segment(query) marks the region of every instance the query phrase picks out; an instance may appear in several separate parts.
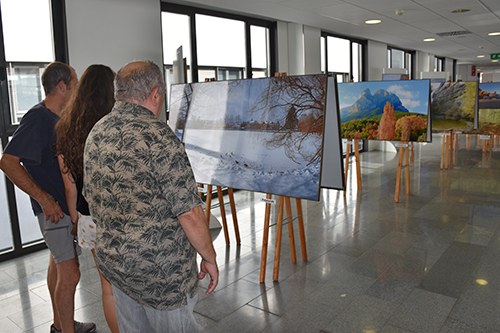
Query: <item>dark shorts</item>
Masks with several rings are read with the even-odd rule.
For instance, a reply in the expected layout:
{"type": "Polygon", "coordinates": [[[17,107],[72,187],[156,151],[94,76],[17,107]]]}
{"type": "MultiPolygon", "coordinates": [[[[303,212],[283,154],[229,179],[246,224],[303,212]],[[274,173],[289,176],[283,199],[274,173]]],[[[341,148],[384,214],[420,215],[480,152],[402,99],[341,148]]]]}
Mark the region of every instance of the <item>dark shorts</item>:
{"type": "Polygon", "coordinates": [[[58,263],[75,258],[81,254],[81,249],[72,234],[73,225],[71,222],[70,216],[66,215],[59,222],[54,224],[50,220],[46,220],[44,214],[42,213],[37,215],[38,222],[46,244],[50,251],[56,263],[58,263]]]}

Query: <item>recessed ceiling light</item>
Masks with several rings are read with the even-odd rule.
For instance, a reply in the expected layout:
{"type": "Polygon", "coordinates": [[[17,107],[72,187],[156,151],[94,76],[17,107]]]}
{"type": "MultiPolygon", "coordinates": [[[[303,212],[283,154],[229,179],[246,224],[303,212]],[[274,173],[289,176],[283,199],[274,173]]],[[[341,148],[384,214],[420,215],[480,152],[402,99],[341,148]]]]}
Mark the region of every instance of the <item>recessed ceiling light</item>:
{"type": "Polygon", "coordinates": [[[490,61],[496,63],[500,61],[497,59],[493,59],[495,60],[492,60],[490,61]]]}
{"type": "Polygon", "coordinates": [[[435,38],[426,38],[422,40],[425,42],[430,42],[435,41],[435,38]]]}
{"type": "Polygon", "coordinates": [[[457,8],[459,9],[452,10],[451,13],[465,13],[470,11],[470,9],[464,8],[457,8]]]}
{"type": "Polygon", "coordinates": [[[477,58],[485,58],[485,55],[478,55],[477,58]]]}
{"type": "Polygon", "coordinates": [[[378,24],[382,22],[382,20],[378,19],[373,19],[369,20],[367,20],[366,19],[365,24],[373,25],[374,24],[378,24]]]}
{"type": "Polygon", "coordinates": [[[487,34],[489,35],[487,36],[499,36],[500,34],[500,32],[492,32],[487,34]]]}
{"type": "Polygon", "coordinates": [[[478,285],[483,286],[484,286],[488,285],[488,281],[484,279],[479,278],[475,281],[478,285]]]}

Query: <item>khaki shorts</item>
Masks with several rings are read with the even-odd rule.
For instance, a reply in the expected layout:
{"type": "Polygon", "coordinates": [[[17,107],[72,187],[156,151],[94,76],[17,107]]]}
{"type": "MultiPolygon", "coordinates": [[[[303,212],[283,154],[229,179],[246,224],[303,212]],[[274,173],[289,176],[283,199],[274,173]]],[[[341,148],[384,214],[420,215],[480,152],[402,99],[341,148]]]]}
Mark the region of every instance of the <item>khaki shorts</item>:
{"type": "Polygon", "coordinates": [[[81,254],[81,249],[75,240],[74,236],[72,234],[73,225],[69,216],[65,215],[59,222],[54,224],[50,220],[46,220],[44,214],[42,213],[37,215],[38,222],[45,242],[51,253],[56,263],[58,263],[75,258],[81,254]]]}

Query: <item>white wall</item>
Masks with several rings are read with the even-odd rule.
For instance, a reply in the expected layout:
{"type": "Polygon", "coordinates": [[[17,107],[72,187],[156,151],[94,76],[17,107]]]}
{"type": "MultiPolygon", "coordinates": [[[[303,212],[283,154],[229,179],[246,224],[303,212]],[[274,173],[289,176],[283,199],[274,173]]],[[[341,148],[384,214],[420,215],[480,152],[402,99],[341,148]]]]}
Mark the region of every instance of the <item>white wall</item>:
{"type": "Polygon", "coordinates": [[[490,73],[484,73],[482,76],[482,82],[500,82],[500,72],[494,72],[490,73]]]}
{"type": "Polygon", "coordinates": [[[430,60],[431,56],[426,52],[420,51],[416,51],[416,73],[415,78],[420,78],[420,73],[425,72],[432,72],[430,71],[434,69],[430,65],[430,60]]]}
{"type": "Polygon", "coordinates": [[[278,72],[288,72],[288,26],[286,22],[278,21],[277,24],[277,54],[278,52],[277,59],[277,68],[276,66],[278,72]]]}
{"type": "Polygon", "coordinates": [[[288,39],[288,75],[300,75],[304,74],[304,40],[303,25],[295,23],[287,23],[288,33],[287,32],[288,39]]]}
{"type": "Polygon", "coordinates": [[[368,73],[367,81],[376,81],[382,79],[382,74],[383,68],[387,68],[387,44],[374,41],[368,40],[367,47],[368,57],[367,55],[368,73]]]}
{"type": "Polygon", "coordinates": [[[454,59],[446,57],[445,60],[445,71],[449,73],[449,77],[446,79],[453,81],[455,81],[455,78],[451,77],[453,76],[453,63],[454,59]]]}
{"type": "Polygon", "coordinates": [[[457,74],[459,79],[463,81],[476,81],[478,77],[470,75],[472,74],[472,65],[470,64],[459,64],[461,65],[457,65],[457,74]]]}
{"type": "Polygon", "coordinates": [[[303,33],[304,31],[304,60],[305,64],[304,73],[307,74],[320,74],[321,72],[321,31],[320,29],[308,26],[304,26],[303,33]]]}
{"type": "Polygon", "coordinates": [[[148,59],[162,66],[161,12],[160,0],[66,0],[67,26],[69,50],[69,62],[80,76],[87,66],[98,63],[110,66],[116,71],[129,61],[136,60],[148,59]]]}

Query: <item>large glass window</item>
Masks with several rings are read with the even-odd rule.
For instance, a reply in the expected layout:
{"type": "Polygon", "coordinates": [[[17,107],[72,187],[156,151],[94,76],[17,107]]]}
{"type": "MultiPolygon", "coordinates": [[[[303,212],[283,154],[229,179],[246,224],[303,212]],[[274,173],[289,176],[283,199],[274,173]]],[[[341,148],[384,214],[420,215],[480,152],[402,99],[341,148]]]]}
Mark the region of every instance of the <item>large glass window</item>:
{"type": "Polygon", "coordinates": [[[265,27],[251,25],[250,29],[251,51],[252,74],[252,78],[268,77],[270,76],[269,69],[269,58],[270,60],[269,51],[269,29],[265,27]]]}
{"type": "Polygon", "coordinates": [[[41,89],[40,75],[45,65],[54,60],[54,53],[50,1],[46,0],[2,0],[0,4],[2,14],[3,36],[5,51],[5,57],[8,67],[8,78],[11,115],[11,124],[17,124],[28,109],[43,98],[43,89],[41,89]]]}
{"type": "Polygon", "coordinates": [[[362,42],[352,40],[345,38],[331,36],[324,32],[321,41],[321,71],[336,76],[338,82],[357,82],[363,80],[363,46],[362,42]]]}
{"type": "Polygon", "coordinates": [[[182,45],[183,55],[186,59],[187,75],[187,82],[202,82],[208,80],[231,80],[235,79],[267,77],[271,76],[275,69],[272,37],[275,29],[274,24],[270,22],[231,14],[217,12],[168,3],[162,3],[162,21],[164,62],[167,75],[167,93],[174,77],[173,60],[177,58],[177,50],[182,45]]]}
{"type": "Polygon", "coordinates": [[[410,79],[413,78],[413,56],[414,52],[388,47],[388,55],[387,60],[388,64],[388,68],[398,68],[407,69],[410,79]]]}
{"type": "MultiPolygon", "coordinates": [[[[1,85],[2,96],[8,96],[8,103],[2,103],[0,107],[4,126],[0,126],[1,142],[4,147],[24,115],[30,108],[45,98],[41,82],[41,76],[46,65],[56,59],[53,24],[63,26],[63,5],[59,2],[54,4],[49,0],[1,0],[0,5],[3,33],[0,37],[1,48],[6,52],[0,54],[1,66],[6,69],[7,79],[7,85],[1,85]]],[[[10,252],[8,256],[17,255],[31,251],[37,247],[29,247],[34,244],[44,243],[37,222],[30,205],[29,196],[8,182],[4,174],[0,172],[0,227],[2,231],[0,238],[0,253],[10,252]],[[13,216],[8,212],[17,212],[13,216]]],[[[66,41],[61,39],[58,51],[64,50],[66,41]]],[[[0,145],[0,154],[3,149],[0,145]]]]}
{"type": "Polygon", "coordinates": [[[405,52],[401,50],[396,49],[392,49],[391,58],[391,63],[390,68],[405,68],[405,52]]]}
{"type": "Polygon", "coordinates": [[[244,22],[211,16],[196,14],[196,34],[198,65],[200,66],[216,68],[221,66],[233,68],[237,72],[239,68],[244,72],[246,63],[245,38],[245,26],[244,22]]]}
{"type": "Polygon", "coordinates": [[[363,63],[362,44],[356,42],[352,42],[351,44],[352,50],[351,56],[352,60],[352,71],[351,78],[353,82],[357,82],[361,81],[363,70],[363,63]]]}
{"type": "Polygon", "coordinates": [[[445,63],[445,59],[441,57],[435,57],[434,60],[434,71],[437,72],[441,72],[445,71],[444,65],[445,63]]]}
{"type": "MultiPolygon", "coordinates": [[[[12,250],[14,245],[12,235],[12,231],[9,212],[7,195],[5,177],[1,172],[0,175],[0,230],[3,230],[0,233],[0,253],[12,250]]],[[[0,150],[3,151],[3,148],[0,142],[0,150]]],[[[1,158],[1,152],[0,155],[1,158]]]]}
{"type": "Polygon", "coordinates": [[[350,73],[350,40],[336,37],[328,36],[327,39],[328,61],[328,72],[345,73],[350,73]]]}

